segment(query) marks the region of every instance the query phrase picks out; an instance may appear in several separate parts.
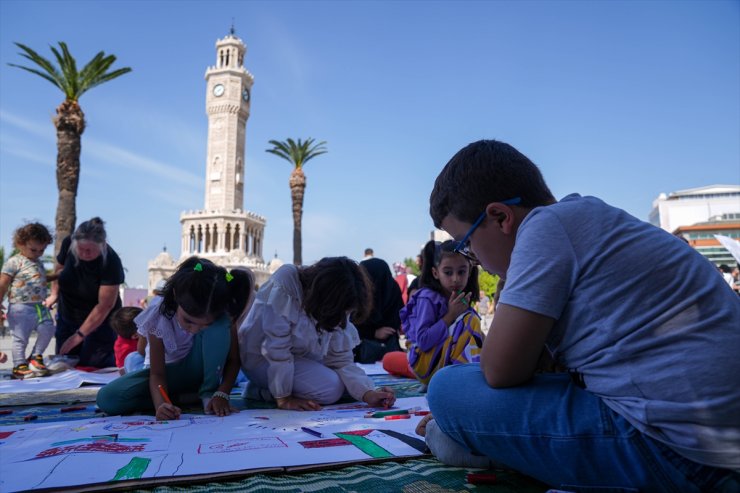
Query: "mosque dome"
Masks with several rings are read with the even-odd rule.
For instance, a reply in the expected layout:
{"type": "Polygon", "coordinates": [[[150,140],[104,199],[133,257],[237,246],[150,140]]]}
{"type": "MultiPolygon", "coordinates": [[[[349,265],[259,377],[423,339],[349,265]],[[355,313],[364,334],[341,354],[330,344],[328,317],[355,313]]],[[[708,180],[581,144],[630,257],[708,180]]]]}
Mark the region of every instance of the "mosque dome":
{"type": "Polygon", "coordinates": [[[270,274],[272,274],[280,268],[284,263],[284,262],[279,259],[276,253],[274,258],[269,262],[268,267],[270,274]]]}

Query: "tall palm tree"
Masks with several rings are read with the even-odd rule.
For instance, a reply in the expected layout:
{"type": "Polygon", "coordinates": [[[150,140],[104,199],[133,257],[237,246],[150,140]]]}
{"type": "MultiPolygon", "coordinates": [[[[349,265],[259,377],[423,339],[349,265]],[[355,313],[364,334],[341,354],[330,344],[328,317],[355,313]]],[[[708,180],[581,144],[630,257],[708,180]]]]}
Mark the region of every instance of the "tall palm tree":
{"type": "Polygon", "coordinates": [[[306,178],[302,168],[306,162],[315,157],[328,151],[325,146],[325,141],[315,143],[314,138],[309,138],[305,141],[288,138],[286,142],[272,140],[268,141],[274,147],[265,151],[276,155],[292,163],[294,168],[290,176],[289,182],[291,193],[294,229],[293,234],[293,264],[302,265],[302,224],[303,202],[306,183],[306,178]]]}
{"type": "Polygon", "coordinates": [[[8,64],[37,75],[51,82],[65,94],[65,100],[56,108],[56,116],[53,120],[57,134],[57,170],[58,202],[55,221],[56,234],[55,255],[59,251],[61,241],[73,231],[76,221],[76,198],[80,174],[81,136],[86,126],[85,116],[78,102],[82,94],[95,87],[132,71],[127,67],[107,72],[116,59],[115,55],[107,55],[102,51],[96,54],[79,72],[75,61],[64,42],[58,42],[60,50],[49,46],[56,59],[57,66],[26,45],[14,43],[23,51],[20,55],[34,63],[39,69],[13,64],[8,64]]]}

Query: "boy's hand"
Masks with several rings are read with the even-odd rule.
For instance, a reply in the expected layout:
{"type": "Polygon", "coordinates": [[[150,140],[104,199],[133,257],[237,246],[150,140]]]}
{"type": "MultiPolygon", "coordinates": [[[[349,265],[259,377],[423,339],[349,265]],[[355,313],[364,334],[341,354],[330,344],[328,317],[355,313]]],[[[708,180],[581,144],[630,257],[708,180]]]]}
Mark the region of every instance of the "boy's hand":
{"type": "Polygon", "coordinates": [[[386,387],[381,387],[380,389],[367,391],[363,396],[363,401],[367,403],[371,407],[381,407],[390,408],[395,402],[396,398],[393,389],[386,387]]]}
{"type": "Polygon", "coordinates": [[[314,401],[291,396],[276,399],[278,408],[287,410],[316,411],[323,409],[320,405],[314,401]]]}
{"type": "Polygon", "coordinates": [[[175,405],[166,403],[162,403],[156,410],[156,419],[161,421],[172,420],[178,420],[181,414],[181,409],[175,405]]]}

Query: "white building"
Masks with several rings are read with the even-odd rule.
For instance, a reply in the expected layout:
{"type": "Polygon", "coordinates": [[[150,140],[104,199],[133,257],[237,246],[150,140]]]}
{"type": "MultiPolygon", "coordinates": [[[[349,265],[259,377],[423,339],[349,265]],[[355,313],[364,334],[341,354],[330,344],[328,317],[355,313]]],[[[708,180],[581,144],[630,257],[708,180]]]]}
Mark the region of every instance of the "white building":
{"type": "Polygon", "coordinates": [[[702,187],[678,191],[667,194],[663,193],[653,202],[653,208],[649,216],[650,223],[667,231],[673,233],[680,227],[706,222],[719,217],[730,219],[737,213],[740,218],[740,185],[712,185],[702,187]]]}
{"type": "Polygon", "coordinates": [[[179,263],[189,257],[195,255],[208,259],[228,269],[243,267],[251,269],[255,276],[255,281],[259,286],[269,278],[271,267],[275,268],[280,262],[276,259],[267,266],[262,257],[264,233],[266,217],[244,210],[245,150],[246,124],[249,117],[253,76],[243,65],[247,47],[234,33],[233,27],[231,33],[216,42],[216,64],[206,69],[206,111],[208,122],[207,157],[205,179],[205,205],[203,210],[184,211],[179,218],[182,227],[180,260],[176,262],[166,250],[148,263],[148,287],[150,294],[158,282],[174,273],[179,263]]]}

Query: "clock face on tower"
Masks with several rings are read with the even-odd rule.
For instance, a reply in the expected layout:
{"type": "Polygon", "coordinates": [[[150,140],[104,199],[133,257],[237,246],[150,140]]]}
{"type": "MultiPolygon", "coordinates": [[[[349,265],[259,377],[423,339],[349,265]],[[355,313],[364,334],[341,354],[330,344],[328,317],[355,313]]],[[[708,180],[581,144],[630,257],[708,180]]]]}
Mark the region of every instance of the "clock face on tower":
{"type": "Polygon", "coordinates": [[[224,86],[222,84],[218,84],[213,87],[213,92],[214,96],[219,97],[223,95],[225,90],[224,86]]]}
{"type": "Polygon", "coordinates": [[[250,93],[248,88],[244,88],[242,92],[242,97],[243,101],[248,102],[249,102],[250,98],[250,93]]]}

